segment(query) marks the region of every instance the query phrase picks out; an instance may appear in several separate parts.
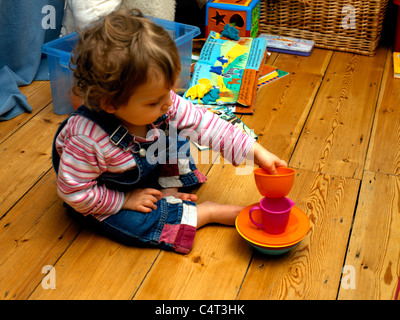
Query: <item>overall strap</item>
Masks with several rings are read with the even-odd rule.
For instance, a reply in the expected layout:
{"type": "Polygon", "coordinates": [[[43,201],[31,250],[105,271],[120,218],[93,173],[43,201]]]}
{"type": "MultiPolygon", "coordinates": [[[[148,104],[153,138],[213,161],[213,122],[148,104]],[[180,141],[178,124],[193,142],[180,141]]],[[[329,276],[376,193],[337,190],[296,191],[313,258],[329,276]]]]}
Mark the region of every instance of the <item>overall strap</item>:
{"type": "Polygon", "coordinates": [[[93,121],[101,127],[109,136],[111,141],[114,145],[122,147],[125,150],[127,150],[129,145],[133,140],[133,137],[129,133],[128,129],[121,125],[121,123],[114,116],[107,114],[107,116],[103,116],[96,112],[92,111],[83,105],[62,122],[58,128],[53,140],[52,153],[52,162],[54,170],[58,175],[58,171],[60,158],[56,149],[55,142],[59,134],[64,127],[67,123],[69,118],[74,115],[81,115],[93,121]]]}
{"type": "MultiPolygon", "coordinates": [[[[100,113],[93,111],[86,107],[87,106],[81,105],[73,114],[74,116],[78,114],[90,119],[96,123],[110,136],[110,140],[114,145],[122,147],[126,151],[131,143],[134,139],[127,128],[123,126],[117,118],[111,114],[100,113]]],[[[154,123],[159,129],[164,130],[168,127],[168,116],[169,115],[165,114],[158,118],[154,123]]]]}
{"type": "MultiPolygon", "coordinates": [[[[75,112],[71,114],[71,116],[80,115],[85,117],[91,120],[101,127],[109,136],[110,140],[113,144],[122,148],[126,151],[129,150],[129,146],[134,140],[133,136],[129,132],[127,128],[123,126],[117,118],[111,114],[104,114],[91,110],[84,105],[81,105],[75,112]]],[[[66,118],[63,122],[59,127],[54,138],[53,145],[53,150],[52,154],[53,162],[53,167],[57,174],[58,172],[59,160],[60,160],[57,152],[55,148],[55,141],[58,135],[66,124],[69,118],[66,118]]],[[[163,130],[166,126],[167,115],[163,115],[158,119],[156,120],[155,124],[158,124],[163,130]]]]}
{"type": "Polygon", "coordinates": [[[82,105],[71,115],[81,115],[93,121],[97,124],[110,136],[110,140],[114,145],[122,147],[124,150],[128,150],[128,147],[133,140],[133,138],[126,127],[123,126],[118,119],[111,114],[103,114],[90,110],[86,106],[82,105]]]}

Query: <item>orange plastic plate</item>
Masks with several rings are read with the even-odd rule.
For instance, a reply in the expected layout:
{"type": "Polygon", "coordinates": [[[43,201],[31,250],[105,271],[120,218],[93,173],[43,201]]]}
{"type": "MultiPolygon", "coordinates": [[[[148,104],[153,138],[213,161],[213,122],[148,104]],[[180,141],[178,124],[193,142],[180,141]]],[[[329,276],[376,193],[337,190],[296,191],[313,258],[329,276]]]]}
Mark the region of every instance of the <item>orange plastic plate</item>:
{"type": "MultiPolygon", "coordinates": [[[[306,214],[296,206],[292,208],[287,227],[283,233],[279,234],[269,234],[264,230],[254,225],[249,218],[249,210],[254,206],[259,205],[258,202],[247,207],[240,212],[236,219],[236,229],[242,237],[254,244],[261,246],[276,247],[276,248],[288,246],[296,244],[304,238],[308,232],[310,227],[310,223],[306,214]]],[[[253,217],[256,222],[261,221],[261,212],[257,210],[253,212],[253,217]]]]}

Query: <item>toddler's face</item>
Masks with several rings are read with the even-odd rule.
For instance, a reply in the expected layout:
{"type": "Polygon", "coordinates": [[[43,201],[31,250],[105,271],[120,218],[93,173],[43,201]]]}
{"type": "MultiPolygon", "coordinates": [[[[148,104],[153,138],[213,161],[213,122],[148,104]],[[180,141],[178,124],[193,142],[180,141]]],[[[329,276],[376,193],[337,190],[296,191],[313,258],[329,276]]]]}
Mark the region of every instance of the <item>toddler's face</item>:
{"type": "Polygon", "coordinates": [[[148,125],[152,123],[168,111],[168,109],[172,104],[170,88],[165,87],[163,81],[157,81],[151,84],[151,80],[137,88],[130,98],[128,102],[112,112],[115,116],[121,120],[127,127],[148,125]]]}

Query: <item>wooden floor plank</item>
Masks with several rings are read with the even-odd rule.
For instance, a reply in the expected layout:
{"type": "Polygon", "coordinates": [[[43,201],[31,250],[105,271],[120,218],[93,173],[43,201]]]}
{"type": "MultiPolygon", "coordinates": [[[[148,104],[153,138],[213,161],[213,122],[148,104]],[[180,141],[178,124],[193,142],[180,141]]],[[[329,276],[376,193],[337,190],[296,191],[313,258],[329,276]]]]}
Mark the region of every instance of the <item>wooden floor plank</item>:
{"type": "Polygon", "coordinates": [[[243,243],[234,229],[230,227],[218,226],[210,226],[199,231],[195,247],[190,254],[183,256],[163,251],[134,298],[138,300],[155,300],[159,299],[170,300],[211,300],[215,299],[224,300],[233,300],[236,296],[247,268],[252,252],[250,248],[243,243]],[[206,235],[205,232],[215,234],[212,238],[206,235]],[[158,260],[163,261],[158,264],[158,260]]]}
{"type": "Polygon", "coordinates": [[[362,183],[358,205],[345,264],[346,268],[344,283],[340,288],[339,299],[344,300],[389,300],[394,299],[396,290],[400,279],[400,216],[399,212],[400,194],[400,178],[396,176],[365,171],[362,183]]]}
{"type": "Polygon", "coordinates": [[[36,115],[36,113],[46,106],[51,103],[52,100],[49,81],[34,81],[30,86],[20,87],[21,93],[25,95],[29,104],[33,108],[32,112],[26,112],[14,118],[7,121],[1,122],[0,129],[0,144],[11,135],[36,115]]]}
{"type": "Polygon", "coordinates": [[[310,300],[325,299],[332,300],[336,298],[346,248],[349,234],[359,185],[359,181],[355,180],[302,170],[297,170],[294,186],[288,197],[296,202],[296,206],[305,212],[310,220],[311,227],[307,236],[302,240],[298,246],[283,256],[272,257],[256,253],[254,257],[239,294],[238,299],[253,299],[257,300],[272,299],[305,299],[310,300]]]}
{"type": "Polygon", "coordinates": [[[72,242],[80,230],[79,226],[68,217],[56,191],[56,180],[54,172],[49,172],[16,204],[0,222],[0,255],[0,299],[27,299],[34,289],[39,286],[43,277],[42,268],[47,265],[54,265],[59,258],[72,242]]]}
{"type": "Polygon", "coordinates": [[[312,60],[305,57],[289,55],[279,55],[275,61],[274,66],[290,74],[261,88],[257,93],[256,108],[255,114],[250,116],[243,116],[242,120],[259,136],[259,140],[267,149],[288,161],[296,144],[297,140],[317,93],[324,74],[332,55],[332,51],[317,49],[312,54],[312,60]]]}
{"type": "Polygon", "coordinates": [[[8,139],[1,144],[0,161],[2,164],[2,169],[0,173],[0,181],[6,182],[0,184],[0,217],[4,215],[51,167],[51,151],[53,138],[57,128],[65,116],[55,115],[52,109],[52,103],[40,112],[8,139]]]}
{"type": "Polygon", "coordinates": [[[134,248],[125,246],[96,234],[93,230],[83,230],[68,249],[58,261],[54,265],[56,272],[56,290],[45,290],[39,285],[30,297],[30,299],[37,300],[46,300],[50,299],[63,300],[83,300],[87,299],[104,300],[120,299],[125,300],[131,299],[159,253],[158,249],[134,248]]]}
{"type": "Polygon", "coordinates": [[[400,175],[400,112],[399,108],[400,104],[400,80],[393,78],[393,66],[392,51],[388,50],[385,67],[381,98],[378,105],[369,149],[365,167],[369,171],[379,172],[400,175]]]}
{"type": "Polygon", "coordinates": [[[375,110],[382,76],[382,72],[386,57],[387,48],[380,48],[374,57],[369,57],[339,52],[335,52],[327,72],[311,113],[303,130],[290,164],[294,166],[314,171],[328,173],[336,175],[361,179],[375,110]]]}

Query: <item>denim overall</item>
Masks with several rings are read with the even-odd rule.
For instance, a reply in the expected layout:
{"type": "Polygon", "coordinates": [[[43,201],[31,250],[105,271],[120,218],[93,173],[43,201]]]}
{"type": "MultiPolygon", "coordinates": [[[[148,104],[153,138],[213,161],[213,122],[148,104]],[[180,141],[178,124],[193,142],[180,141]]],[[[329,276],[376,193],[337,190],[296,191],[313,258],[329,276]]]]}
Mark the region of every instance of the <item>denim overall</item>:
{"type": "MultiPolygon", "coordinates": [[[[185,201],[171,197],[160,199],[156,204],[158,208],[149,213],[129,210],[123,210],[101,221],[90,215],[84,216],[65,204],[71,214],[112,239],[128,245],[157,247],[168,250],[173,250],[180,253],[188,253],[192,245],[196,230],[196,226],[181,223],[185,212],[195,212],[196,204],[190,201],[185,201]]],[[[136,144],[126,128],[113,116],[109,114],[105,117],[98,113],[90,110],[86,106],[82,106],[70,116],[81,115],[97,123],[110,137],[112,143],[122,148],[127,152],[132,152],[138,168],[122,173],[103,173],[97,180],[98,184],[107,186],[107,188],[124,192],[140,188],[152,188],[161,189],[158,179],[163,171],[169,171],[168,167],[174,165],[163,162],[150,161],[145,157],[139,155],[139,148],[147,150],[154,142],[136,144]]],[[[167,135],[166,140],[167,148],[164,159],[170,159],[179,156],[183,156],[190,160],[189,165],[191,172],[179,177],[184,187],[193,187],[201,183],[194,172],[196,168],[190,154],[190,149],[184,145],[189,144],[187,139],[178,138],[176,142],[176,148],[168,148],[171,144],[167,135]],[[171,151],[183,150],[183,154],[170,154],[171,151]]],[[[52,158],[54,171],[58,172],[60,158],[55,147],[55,140],[69,119],[66,119],[59,127],[55,136],[53,144],[52,158]]],[[[153,123],[157,128],[164,131],[168,129],[167,113],[153,123]]],[[[158,158],[158,150],[151,156],[158,158]]]]}

